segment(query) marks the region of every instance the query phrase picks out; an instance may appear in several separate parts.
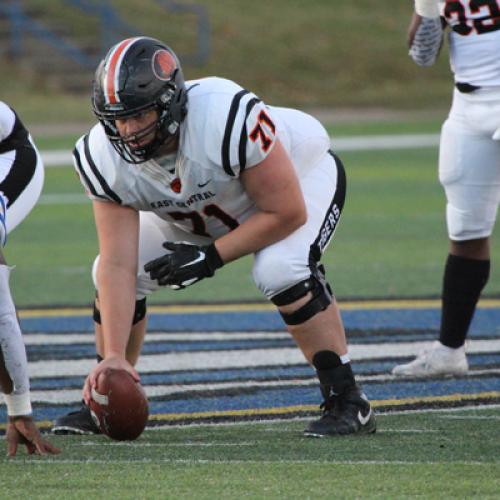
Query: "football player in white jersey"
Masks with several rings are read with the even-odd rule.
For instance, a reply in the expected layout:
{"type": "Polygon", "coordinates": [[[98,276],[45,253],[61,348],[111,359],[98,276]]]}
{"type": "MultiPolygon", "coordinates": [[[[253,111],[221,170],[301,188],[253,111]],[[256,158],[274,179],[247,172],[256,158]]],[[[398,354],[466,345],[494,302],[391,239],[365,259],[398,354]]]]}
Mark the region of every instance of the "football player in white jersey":
{"type": "Polygon", "coordinates": [[[468,365],[464,347],[467,334],[479,297],[488,280],[490,267],[490,236],[494,226],[500,198],[500,0],[479,1],[467,0],[439,2],[435,0],[416,0],[416,10],[409,28],[410,54],[419,65],[432,65],[438,55],[443,36],[442,24],[447,27],[451,67],[454,74],[455,86],[451,111],[442,128],[439,161],[439,179],[445,190],[447,201],[446,217],[449,237],[449,251],[444,274],[442,296],[442,314],[439,341],[411,362],[394,367],[393,374],[401,376],[424,376],[440,374],[449,375],[467,373],[468,365]]]}
{"type": "Polygon", "coordinates": [[[8,456],[15,456],[19,444],[24,444],[29,454],[49,454],[60,453],[57,449],[41,437],[33,419],[29,390],[27,359],[23,340],[9,286],[9,278],[12,268],[7,265],[2,249],[5,245],[8,235],[29,213],[38,199],[42,189],[44,175],[42,161],[34,144],[26,129],[14,111],[6,104],[0,101],[0,385],[7,407],[8,419],[6,435],[8,456]]]}
{"type": "MultiPolygon", "coordinates": [[[[75,166],[94,206],[100,253],[94,265],[94,279],[98,296],[95,309],[97,352],[103,359],[91,372],[84,385],[84,399],[88,404],[97,379],[108,368],[122,368],[139,378],[133,366],[138,358],[146,328],[145,297],[163,285],[179,290],[211,276],[220,268],[245,255],[254,254],[253,278],[261,292],[276,305],[289,330],[308,362],[316,368],[325,401],[323,415],[306,429],[306,435],[317,436],[375,432],[375,415],[353,377],[341,317],[319,261],[337,226],[345,198],[345,173],[341,162],[330,150],[329,135],[313,117],[295,110],[266,106],[256,95],[227,80],[214,77],[185,82],[177,57],[166,44],[150,38],[140,37],[124,40],[112,47],[96,71],[92,106],[100,123],[78,141],[74,152],[75,166]]],[[[53,432],[90,431],[87,408],[56,420],[53,432]]]]}

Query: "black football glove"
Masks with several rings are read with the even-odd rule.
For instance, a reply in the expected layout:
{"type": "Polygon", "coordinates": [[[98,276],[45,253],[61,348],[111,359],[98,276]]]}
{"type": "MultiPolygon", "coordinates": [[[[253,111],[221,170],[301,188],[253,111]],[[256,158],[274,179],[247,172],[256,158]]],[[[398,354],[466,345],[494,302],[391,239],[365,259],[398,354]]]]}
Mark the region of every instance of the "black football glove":
{"type": "Polygon", "coordinates": [[[206,246],[200,246],[184,243],[164,242],[163,247],[172,252],[149,262],[144,266],[145,271],[149,273],[152,280],[157,280],[159,285],[163,286],[167,285],[174,289],[182,289],[197,282],[206,277],[212,277],[217,269],[223,266],[223,262],[214,244],[206,246]]]}

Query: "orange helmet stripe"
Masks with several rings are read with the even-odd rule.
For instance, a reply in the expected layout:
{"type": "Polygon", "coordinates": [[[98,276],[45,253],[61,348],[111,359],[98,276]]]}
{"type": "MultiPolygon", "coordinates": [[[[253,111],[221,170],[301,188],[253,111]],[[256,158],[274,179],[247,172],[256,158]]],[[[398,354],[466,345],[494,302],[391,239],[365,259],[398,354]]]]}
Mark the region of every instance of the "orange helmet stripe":
{"type": "Polygon", "coordinates": [[[104,75],[103,90],[104,88],[105,99],[107,103],[115,104],[120,101],[117,91],[118,85],[119,68],[127,49],[139,38],[135,37],[124,40],[117,45],[109,55],[106,64],[104,75]]]}

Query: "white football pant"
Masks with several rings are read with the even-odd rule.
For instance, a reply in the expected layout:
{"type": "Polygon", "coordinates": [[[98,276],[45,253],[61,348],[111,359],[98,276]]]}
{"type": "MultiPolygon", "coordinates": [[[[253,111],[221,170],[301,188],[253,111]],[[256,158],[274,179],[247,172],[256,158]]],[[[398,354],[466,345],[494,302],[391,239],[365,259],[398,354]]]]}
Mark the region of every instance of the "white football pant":
{"type": "MultiPolygon", "coordinates": [[[[265,248],[256,253],[253,269],[254,280],[259,289],[269,298],[310,277],[311,272],[309,259],[312,245],[318,237],[332,208],[332,201],[337,188],[337,170],[333,156],[326,154],[307,174],[300,182],[306,205],[308,216],[307,223],[284,239],[265,248]]],[[[144,271],[144,264],[163,255],[168,252],[161,246],[165,241],[186,242],[199,245],[211,244],[211,239],[187,232],[160,218],[151,212],[140,212],[139,260],[139,267],[136,298],[141,299],[160,288],[156,280],[151,280],[149,274],[144,271]]],[[[94,263],[92,274],[97,290],[96,272],[99,256],[94,263]]],[[[325,242],[320,247],[324,251],[333,236],[333,232],[328,234],[325,242]]]]}
{"type": "Polygon", "coordinates": [[[445,190],[447,201],[446,214],[449,238],[455,241],[463,241],[489,237],[492,233],[500,200],[500,140],[492,139],[495,132],[500,126],[500,87],[488,89],[483,89],[467,94],[455,90],[452,107],[448,118],[443,125],[441,138],[439,162],[439,179],[445,190]]]}

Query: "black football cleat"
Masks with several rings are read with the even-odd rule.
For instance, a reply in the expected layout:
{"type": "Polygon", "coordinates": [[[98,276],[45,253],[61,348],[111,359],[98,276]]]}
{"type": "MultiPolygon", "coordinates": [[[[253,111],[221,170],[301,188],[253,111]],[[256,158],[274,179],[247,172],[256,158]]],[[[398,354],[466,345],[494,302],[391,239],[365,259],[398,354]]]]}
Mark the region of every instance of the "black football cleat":
{"type": "Polygon", "coordinates": [[[376,422],[375,415],[366,397],[357,386],[353,386],[340,395],[332,394],[322,404],[323,415],[318,420],[311,422],[304,432],[307,437],[322,437],[353,434],[367,434],[376,432],[376,422]]]}
{"type": "Polygon", "coordinates": [[[101,434],[100,430],[97,426],[92,417],[89,407],[82,402],[80,409],[69,413],[56,419],[52,427],[51,432],[58,435],[80,435],[101,434]]]}

